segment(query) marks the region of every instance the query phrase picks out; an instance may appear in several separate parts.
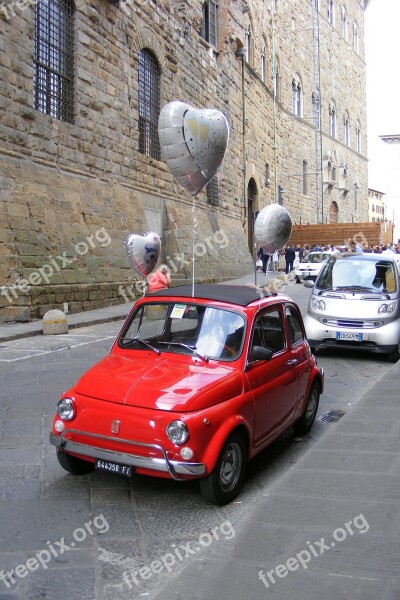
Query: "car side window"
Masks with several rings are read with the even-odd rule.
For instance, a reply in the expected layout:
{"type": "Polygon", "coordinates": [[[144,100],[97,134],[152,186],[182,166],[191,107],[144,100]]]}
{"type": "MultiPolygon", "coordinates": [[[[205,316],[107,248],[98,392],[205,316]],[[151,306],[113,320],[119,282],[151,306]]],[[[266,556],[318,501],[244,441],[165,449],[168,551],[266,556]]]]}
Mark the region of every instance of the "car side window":
{"type": "Polygon", "coordinates": [[[303,331],[298,313],[296,309],[292,305],[287,305],[285,310],[290,340],[292,345],[304,340],[304,336],[303,331]]]}
{"type": "Polygon", "coordinates": [[[281,314],[278,310],[273,310],[258,317],[254,326],[252,342],[252,347],[259,346],[272,350],[274,353],[283,350],[286,346],[285,334],[281,314]]]}

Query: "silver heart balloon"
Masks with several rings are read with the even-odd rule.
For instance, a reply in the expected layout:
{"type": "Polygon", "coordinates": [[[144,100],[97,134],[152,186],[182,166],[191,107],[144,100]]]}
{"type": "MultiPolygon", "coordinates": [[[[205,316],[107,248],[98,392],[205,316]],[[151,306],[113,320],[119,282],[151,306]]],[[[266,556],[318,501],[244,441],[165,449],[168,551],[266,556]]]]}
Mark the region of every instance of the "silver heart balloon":
{"type": "Polygon", "coordinates": [[[282,206],[278,204],[271,204],[262,209],[257,216],[254,228],[255,239],[258,247],[261,247],[269,253],[271,253],[282,248],[286,243],[290,237],[292,228],[292,222],[289,212],[282,206]]]}
{"type": "Polygon", "coordinates": [[[197,195],[200,191],[214,176],[224,157],[228,142],[229,134],[229,126],[223,113],[215,109],[197,109],[183,102],[175,101],[164,106],[160,114],[158,124],[159,139],[165,161],[173,175],[193,196],[197,195]]]}
{"type": "Polygon", "coordinates": [[[161,242],[159,236],[153,232],[149,232],[143,235],[144,236],[132,233],[127,236],[124,242],[124,247],[131,265],[138,274],[145,277],[154,270],[158,260],[161,246],[161,242]]]}

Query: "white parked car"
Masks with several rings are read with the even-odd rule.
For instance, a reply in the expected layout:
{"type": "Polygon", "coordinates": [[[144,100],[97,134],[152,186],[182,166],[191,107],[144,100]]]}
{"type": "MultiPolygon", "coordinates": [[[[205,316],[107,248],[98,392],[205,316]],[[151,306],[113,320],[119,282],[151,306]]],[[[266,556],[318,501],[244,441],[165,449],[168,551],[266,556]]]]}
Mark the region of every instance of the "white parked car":
{"type": "Polygon", "coordinates": [[[332,252],[324,251],[313,251],[308,254],[303,259],[299,265],[295,270],[296,282],[300,283],[305,280],[315,280],[319,274],[324,263],[332,254],[332,252]]]}

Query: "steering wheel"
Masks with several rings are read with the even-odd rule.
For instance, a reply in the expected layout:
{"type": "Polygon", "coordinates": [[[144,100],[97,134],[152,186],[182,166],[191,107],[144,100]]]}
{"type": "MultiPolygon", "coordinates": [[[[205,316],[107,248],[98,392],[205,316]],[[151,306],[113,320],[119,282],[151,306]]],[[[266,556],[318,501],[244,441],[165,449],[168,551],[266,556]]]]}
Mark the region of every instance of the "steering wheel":
{"type": "Polygon", "coordinates": [[[229,355],[229,356],[233,357],[237,355],[237,351],[231,347],[227,345],[224,345],[223,348],[223,352],[220,354],[225,353],[229,355]]]}

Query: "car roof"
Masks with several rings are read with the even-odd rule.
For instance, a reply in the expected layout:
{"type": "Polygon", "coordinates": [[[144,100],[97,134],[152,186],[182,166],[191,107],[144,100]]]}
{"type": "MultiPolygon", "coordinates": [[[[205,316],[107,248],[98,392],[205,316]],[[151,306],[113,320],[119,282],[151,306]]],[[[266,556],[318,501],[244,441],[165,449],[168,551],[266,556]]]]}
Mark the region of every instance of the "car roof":
{"type": "Polygon", "coordinates": [[[276,292],[257,291],[255,287],[235,285],[219,284],[194,284],[194,297],[192,294],[192,285],[185,285],[157,291],[146,296],[149,297],[188,298],[196,298],[220,301],[242,306],[246,306],[257,300],[259,300],[264,297],[270,297],[277,296],[276,292]]]}
{"type": "Polygon", "coordinates": [[[396,253],[391,256],[389,254],[377,253],[358,253],[348,252],[346,253],[336,253],[332,255],[337,258],[346,260],[355,259],[365,261],[371,260],[374,261],[380,261],[384,260],[385,261],[389,260],[390,261],[395,262],[399,259],[396,259],[396,253]]]}

